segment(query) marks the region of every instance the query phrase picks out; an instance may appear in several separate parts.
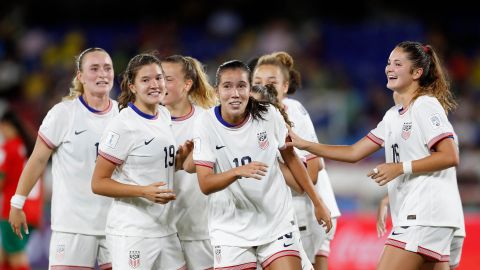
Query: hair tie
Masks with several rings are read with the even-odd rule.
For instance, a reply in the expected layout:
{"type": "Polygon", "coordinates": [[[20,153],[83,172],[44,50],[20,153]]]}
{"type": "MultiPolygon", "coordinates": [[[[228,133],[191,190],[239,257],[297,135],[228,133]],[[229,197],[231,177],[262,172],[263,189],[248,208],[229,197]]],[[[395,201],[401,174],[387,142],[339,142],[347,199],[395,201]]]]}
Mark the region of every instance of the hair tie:
{"type": "Polygon", "coordinates": [[[428,54],[430,52],[430,48],[425,45],[422,45],[422,48],[424,52],[428,54]]]}

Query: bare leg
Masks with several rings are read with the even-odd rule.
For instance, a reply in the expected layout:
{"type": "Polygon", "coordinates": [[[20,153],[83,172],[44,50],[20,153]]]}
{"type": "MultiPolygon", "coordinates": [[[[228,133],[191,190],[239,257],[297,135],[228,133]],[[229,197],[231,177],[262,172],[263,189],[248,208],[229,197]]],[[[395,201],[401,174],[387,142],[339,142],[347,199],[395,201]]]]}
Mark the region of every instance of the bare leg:
{"type": "Polygon", "coordinates": [[[328,257],[324,256],[318,256],[318,254],[315,258],[315,262],[314,269],[317,270],[328,270],[328,257]]]}
{"type": "Polygon", "coordinates": [[[264,269],[266,270],[301,270],[301,260],[299,257],[293,256],[284,256],[273,261],[269,266],[264,269]]]}
{"type": "Polygon", "coordinates": [[[408,251],[398,248],[386,245],[383,252],[379,262],[377,266],[377,270],[416,270],[420,268],[424,262],[424,258],[420,254],[413,252],[408,251]]]}
{"type": "Polygon", "coordinates": [[[450,269],[449,264],[448,262],[426,262],[422,265],[421,270],[448,270],[450,269]]]}

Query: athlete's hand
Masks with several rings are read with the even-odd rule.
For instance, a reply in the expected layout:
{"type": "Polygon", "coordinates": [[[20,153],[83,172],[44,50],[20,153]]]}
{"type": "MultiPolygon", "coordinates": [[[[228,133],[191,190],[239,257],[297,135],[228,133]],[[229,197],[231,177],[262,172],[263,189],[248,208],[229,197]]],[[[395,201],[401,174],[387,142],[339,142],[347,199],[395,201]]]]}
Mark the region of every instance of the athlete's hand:
{"type": "Polygon", "coordinates": [[[386,232],[386,220],[388,212],[388,197],[384,197],[380,202],[378,206],[377,213],[376,226],[377,230],[377,234],[379,238],[383,236],[386,232]]]}
{"type": "Polygon", "coordinates": [[[141,196],[153,202],[163,204],[169,203],[168,202],[176,199],[176,195],[171,191],[173,190],[161,188],[167,184],[164,182],[157,182],[147,186],[143,186],[142,194],[144,194],[141,196]]]}
{"type": "Polygon", "coordinates": [[[26,216],[23,210],[12,206],[10,208],[9,218],[9,222],[15,234],[21,239],[23,239],[23,234],[22,236],[21,230],[23,227],[24,232],[29,235],[28,226],[26,220],[26,216]]]}
{"type": "Polygon", "coordinates": [[[266,175],[267,170],[268,166],[264,163],[256,161],[251,162],[251,163],[241,166],[235,168],[235,173],[238,178],[244,177],[258,179],[256,180],[261,180],[262,177],[266,175]]]}
{"type": "Polygon", "coordinates": [[[320,204],[321,205],[315,206],[315,216],[318,222],[318,223],[322,225],[322,227],[325,227],[327,233],[329,232],[333,225],[332,226],[331,214],[329,210],[326,206],[323,201],[319,201],[322,203],[320,204]]]}
{"type": "Polygon", "coordinates": [[[403,174],[403,168],[401,163],[384,163],[379,165],[367,174],[367,176],[371,178],[377,183],[381,186],[382,186],[386,184],[397,177],[403,174]]]}
{"type": "Polygon", "coordinates": [[[181,145],[178,147],[175,159],[175,168],[176,170],[180,170],[184,168],[184,163],[187,159],[190,154],[193,150],[194,146],[194,144],[192,140],[188,140],[182,145],[181,145]]]}
{"type": "Polygon", "coordinates": [[[293,131],[290,127],[289,129],[288,136],[286,140],[286,146],[288,147],[292,146],[302,150],[306,148],[307,148],[309,142],[303,139],[295,133],[293,131]]]}

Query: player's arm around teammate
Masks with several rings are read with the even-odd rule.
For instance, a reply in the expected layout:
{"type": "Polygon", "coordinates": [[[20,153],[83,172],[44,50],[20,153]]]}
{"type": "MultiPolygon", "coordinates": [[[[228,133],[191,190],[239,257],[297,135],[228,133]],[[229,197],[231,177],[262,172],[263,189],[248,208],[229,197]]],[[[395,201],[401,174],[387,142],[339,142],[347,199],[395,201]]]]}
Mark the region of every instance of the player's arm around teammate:
{"type": "Polygon", "coordinates": [[[387,240],[385,248],[377,269],[417,269],[424,264],[436,269],[447,269],[451,244],[455,230],[461,228],[463,220],[458,213],[461,203],[457,185],[455,168],[459,163],[459,155],[454,131],[446,114],[456,106],[437,55],[431,46],[415,42],[406,41],[398,44],[391,52],[385,69],[388,88],[398,93],[400,104],[388,110],[382,121],[365,137],[351,146],[341,146],[322,144],[305,141],[292,132],[290,134],[294,145],[320,156],[340,161],[355,162],[371,154],[381,147],[385,147],[386,162],[378,165],[367,174],[379,185],[388,184],[390,205],[393,213],[393,229],[387,240]]]}

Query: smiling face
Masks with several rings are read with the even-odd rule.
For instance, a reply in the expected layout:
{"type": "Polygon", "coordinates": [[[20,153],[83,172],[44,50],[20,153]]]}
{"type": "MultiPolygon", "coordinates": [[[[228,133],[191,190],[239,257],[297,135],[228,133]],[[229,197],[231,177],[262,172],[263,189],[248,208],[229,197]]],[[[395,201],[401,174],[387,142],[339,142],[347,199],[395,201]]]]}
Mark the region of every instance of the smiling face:
{"type": "Polygon", "coordinates": [[[407,58],[408,54],[402,49],[397,47],[391,53],[388,60],[387,64],[385,68],[385,72],[387,77],[387,88],[388,88],[399,93],[403,93],[413,89],[413,90],[418,88],[418,81],[422,74],[423,70],[420,68],[413,68],[412,61],[407,58]]]}
{"type": "Polygon", "coordinates": [[[168,93],[162,101],[162,104],[169,106],[188,100],[188,92],[192,84],[192,80],[186,80],[182,65],[179,63],[167,62],[163,62],[162,66],[165,73],[165,83],[166,89],[168,93]]]}
{"type": "Polygon", "coordinates": [[[129,84],[130,91],[134,92],[135,98],[134,104],[141,110],[145,112],[150,111],[154,109],[155,111],[157,106],[163,98],[165,92],[165,82],[162,70],[158,64],[154,63],[142,66],[136,73],[135,78],[133,84],[129,84]]]}
{"type": "Polygon", "coordinates": [[[282,72],[280,67],[274,65],[266,64],[257,66],[254,72],[252,82],[253,85],[260,85],[264,86],[268,84],[272,84],[277,90],[277,97],[280,102],[286,95],[288,91],[288,87],[289,85],[284,76],[282,72]]]}
{"type": "Polygon", "coordinates": [[[85,54],[82,59],[81,68],[77,73],[77,78],[82,84],[85,91],[95,95],[108,95],[111,90],[113,86],[114,72],[111,58],[106,52],[100,51],[93,51],[85,54]]]}
{"type": "Polygon", "coordinates": [[[250,89],[249,76],[248,72],[239,68],[233,69],[226,69],[221,73],[219,82],[217,88],[218,95],[220,100],[222,117],[229,123],[235,124],[243,120],[245,116],[245,111],[250,95],[250,89]]]}

